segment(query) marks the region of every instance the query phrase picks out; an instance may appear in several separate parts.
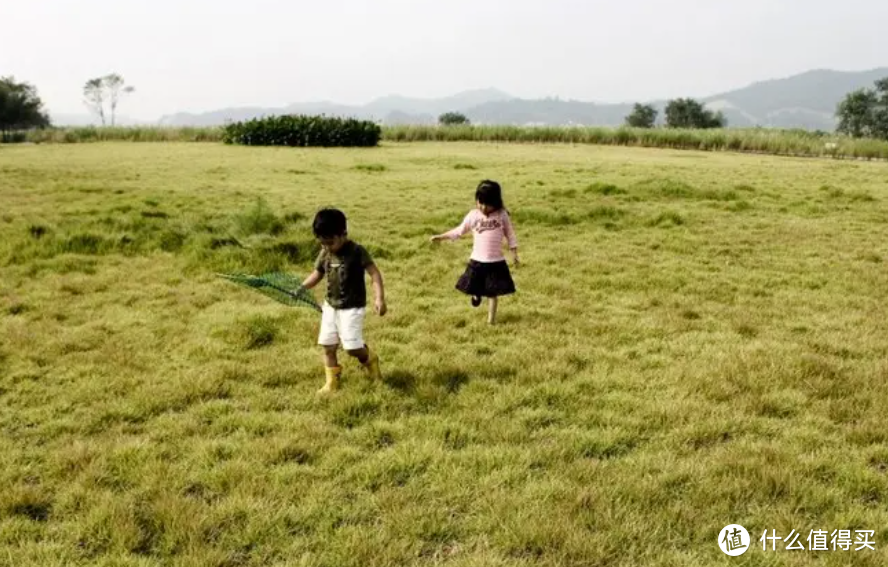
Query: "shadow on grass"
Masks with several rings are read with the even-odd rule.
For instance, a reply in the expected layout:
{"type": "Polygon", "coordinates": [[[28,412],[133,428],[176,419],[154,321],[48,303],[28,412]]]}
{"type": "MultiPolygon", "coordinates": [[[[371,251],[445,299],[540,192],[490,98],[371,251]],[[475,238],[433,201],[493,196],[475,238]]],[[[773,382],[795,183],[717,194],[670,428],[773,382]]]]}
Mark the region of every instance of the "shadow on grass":
{"type": "MultiPolygon", "coordinates": [[[[470,379],[466,372],[456,369],[441,369],[432,374],[429,384],[447,394],[456,394],[470,379]]],[[[388,387],[405,395],[416,395],[419,382],[417,375],[408,371],[396,370],[383,375],[383,381],[388,387]]]]}
{"type": "Polygon", "coordinates": [[[415,393],[417,381],[416,375],[410,372],[400,370],[384,373],[382,382],[392,389],[407,395],[415,393]]]}

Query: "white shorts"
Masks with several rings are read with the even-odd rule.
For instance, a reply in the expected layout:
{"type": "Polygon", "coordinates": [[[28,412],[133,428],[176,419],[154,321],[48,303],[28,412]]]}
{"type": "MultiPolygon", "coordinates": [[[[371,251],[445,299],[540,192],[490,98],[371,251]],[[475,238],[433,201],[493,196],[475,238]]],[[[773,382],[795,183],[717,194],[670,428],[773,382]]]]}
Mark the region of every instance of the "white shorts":
{"type": "Polygon", "coordinates": [[[322,315],[321,326],[318,340],[318,344],[324,346],[331,346],[341,344],[345,350],[356,350],[365,347],[363,335],[363,325],[367,308],[334,309],[325,301],[322,306],[322,315]]]}

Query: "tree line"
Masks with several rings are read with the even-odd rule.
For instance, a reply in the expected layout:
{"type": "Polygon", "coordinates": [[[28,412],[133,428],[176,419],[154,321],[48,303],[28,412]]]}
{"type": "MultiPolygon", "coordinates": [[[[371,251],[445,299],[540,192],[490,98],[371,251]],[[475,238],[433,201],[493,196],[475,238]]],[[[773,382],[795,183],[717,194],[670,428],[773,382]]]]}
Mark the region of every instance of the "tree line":
{"type": "MultiPolygon", "coordinates": [[[[850,92],[838,105],[836,111],[837,124],[835,132],[857,138],[865,137],[888,140],[888,77],[875,81],[875,88],[863,88],[850,92]]],[[[727,126],[727,120],[721,112],[714,113],[698,101],[688,98],[681,98],[668,101],[665,110],[665,127],[702,129],[713,128],[722,128],[727,126]]],[[[625,119],[626,126],[641,128],[653,128],[656,123],[658,112],[654,105],[635,103],[633,110],[625,119]]]]}
{"type": "MultiPolygon", "coordinates": [[[[888,140],[888,77],[875,81],[875,88],[862,88],[849,93],[836,107],[837,133],[857,138],[866,137],[888,140]]],[[[51,121],[37,92],[36,87],[26,82],[19,82],[11,77],[0,77],[0,141],[12,141],[14,133],[36,128],[51,127],[51,121]]],[[[126,84],[122,76],[115,73],[87,80],[82,89],[85,104],[100,120],[102,125],[115,125],[117,109],[124,96],[134,92],[134,87],[126,84]]],[[[665,127],[696,129],[725,128],[729,124],[723,113],[706,108],[705,104],[692,98],[677,98],[668,101],[664,109],[665,127]]],[[[652,128],[656,126],[659,112],[652,104],[635,103],[632,111],[625,119],[625,125],[636,128],[652,128]]],[[[441,125],[469,125],[469,119],[460,112],[448,112],[438,117],[441,125]]]]}
{"type": "MultiPolygon", "coordinates": [[[[837,123],[836,132],[856,138],[867,137],[888,140],[888,77],[875,82],[875,89],[859,89],[848,94],[839,104],[836,110],[837,123]]],[[[668,101],[664,109],[666,128],[701,129],[724,128],[728,126],[728,120],[720,110],[716,112],[706,108],[704,103],[691,98],[677,98],[668,101]]],[[[659,112],[652,104],[635,103],[632,112],[625,117],[625,125],[634,128],[655,128],[659,112]]],[[[448,112],[439,116],[438,122],[442,125],[469,125],[470,121],[466,115],[458,112],[448,112]]]]}
{"type": "MultiPolygon", "coordinates": [[[[0,77],[0,141],[13,141],[15,133],[37,128],[46,128],[51,126],[51,121],[35,86],[27,82],[21,82],[10,76],[0,77]]],[[[126,84],[124,78],[115,72],[107,75],[88,80],[84,85],[82,91],[85,104],[89,110],[98,116],[103,126],[110,120],[110,125],[115,126],[117,107],[124,96],[134,92],[134,87],[126,84]]]]}
{"type": "MultiPolygon", "coordinates": [[[[678,98],[669,100],[664,110],[666,126],[672,128],[700,129],[719,128],[727,127],[727,120],[721,111],[715,112],[706,108],[703,103],[691,98],[678,98]]],[[[653,105],[636,103],[632,112],[626,117],[625,122],[627,126],[638,128],[654,128],[659,111],[653,105]]]]}

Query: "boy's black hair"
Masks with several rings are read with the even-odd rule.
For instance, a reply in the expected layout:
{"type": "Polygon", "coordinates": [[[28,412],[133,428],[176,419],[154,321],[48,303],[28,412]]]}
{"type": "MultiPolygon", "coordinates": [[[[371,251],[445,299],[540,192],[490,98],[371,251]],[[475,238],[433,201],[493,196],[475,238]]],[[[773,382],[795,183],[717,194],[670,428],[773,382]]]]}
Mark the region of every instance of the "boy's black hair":
{"type": "Polygon", "coordinates": [[[344,236],[347,231],[347,225],[346,218],[343,212],[334,208],[325,208],[316,213],[313,223],[313,231],[316,237],[321,238],[332,238],[338,236],[344,236]]]}
{"type": "Polygon", "coordinates": [[[476,201],[482,204],[491,206],[498,210],[503,209],[504,205],[502,197],[501,186],[495,181],[486,179],[481,181],[476,190],[475,197],[476,201]]]}

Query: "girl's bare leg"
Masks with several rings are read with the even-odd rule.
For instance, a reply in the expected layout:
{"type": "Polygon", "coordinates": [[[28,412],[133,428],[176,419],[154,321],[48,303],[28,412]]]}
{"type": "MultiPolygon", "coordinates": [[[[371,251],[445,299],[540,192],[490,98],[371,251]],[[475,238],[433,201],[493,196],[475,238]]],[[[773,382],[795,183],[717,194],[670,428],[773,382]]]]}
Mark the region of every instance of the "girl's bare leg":
{"type": "Polygon", "coordinates": [[[488,324],[492,325],[495,324],[496,315],[498,303],[498,297],[490,297],[489,299],[488,320],[488,324]]]}

